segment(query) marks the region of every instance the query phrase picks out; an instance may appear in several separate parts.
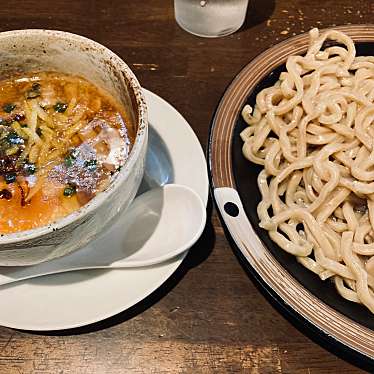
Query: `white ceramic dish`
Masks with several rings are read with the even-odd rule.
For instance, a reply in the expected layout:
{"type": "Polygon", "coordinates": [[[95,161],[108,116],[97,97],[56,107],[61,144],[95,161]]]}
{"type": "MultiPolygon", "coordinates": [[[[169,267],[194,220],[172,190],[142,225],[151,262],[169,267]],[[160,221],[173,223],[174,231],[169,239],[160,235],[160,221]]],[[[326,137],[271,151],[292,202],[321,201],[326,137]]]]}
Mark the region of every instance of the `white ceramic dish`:
{"type": "Polygon", "coordinates": [[[123,104],[136,128],[136,138],[128,159],[120,171],[113,179],[107,189],[100,193],[80,209],[65,217],[48,225],[30,230],[0,236],[0,266],[23,266],[38,263],[62,256],[85,245],[101,232],[119,211],[129,206],[137,191],[143,175],[145,154],[147,145],[147,114],[143,94],[137,79],[125,62],[107,48],[87,38],[66,32],[34,29],[35,30],[19,30],[0,33],[0,76],[7,77],[16,72],[45,71],[54,71],[81,76],[109,92],[123,104]]]}
{"type": "MultiPolygon", "coordinates": [[[[68,329],[94,323],[119,313],[138,303],[165,282],[181,263],[185,255],[184,254],[168,262],[147,268],[102,271],[90,270],[47,276],[0,287],[0,296],[2,303],[0,310],[0,325],[21,329],[42,331],[68,329]]],[[[145,96],[149,110],[150,138],[145,175],[141,189],[145,190],[151,185],[158,185],[172,182],[185,185],[196,191],[206,204],[208,197],[208,178],[205,158],[198,139],[182,116],[169,104],[155,94],[145,90],[145,96]]]]}

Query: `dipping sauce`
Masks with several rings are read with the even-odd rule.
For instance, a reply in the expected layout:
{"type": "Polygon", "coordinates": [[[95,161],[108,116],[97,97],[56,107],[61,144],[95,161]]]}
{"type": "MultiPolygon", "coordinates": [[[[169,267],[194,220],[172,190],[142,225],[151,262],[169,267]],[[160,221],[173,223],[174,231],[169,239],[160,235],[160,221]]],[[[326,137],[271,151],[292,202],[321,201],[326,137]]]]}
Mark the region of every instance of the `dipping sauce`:
{"type": "Polygon", "coordinates": [[[134,127],[124,108],[109,94],[81,77],[52,72],[40,72],[17,76],[0,82],[0,234],[22,231],[49,224],[77,210],[109,185],[112,177],[117,173],[128,157],[135,135],[134,127]]]}

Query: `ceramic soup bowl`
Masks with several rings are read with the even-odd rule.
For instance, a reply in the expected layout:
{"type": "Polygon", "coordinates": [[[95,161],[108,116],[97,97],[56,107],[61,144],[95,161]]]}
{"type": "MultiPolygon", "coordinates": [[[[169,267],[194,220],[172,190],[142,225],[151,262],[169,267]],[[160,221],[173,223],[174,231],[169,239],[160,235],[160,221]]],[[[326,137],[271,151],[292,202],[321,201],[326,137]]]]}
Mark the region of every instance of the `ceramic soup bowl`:
{"type": "Polygon", "coordinates": [[[6,78],[17,72],[42,71],[54,71],[81,76],[110,93],[124,106],[136,127],[136,137],[129,157],[119,172],[113,177],[109,186],[77,211],[57,221],[45,226],[25,231],[1,235],[0,240],[0,266],[24,266],[42,262],[65,255],[85,245],[92,240],[109,225],[118,212],[127,208],[135,196],[143,176],[147,143],[147,115],[145,103],[141,88],[135,76],[124,61],[108,49],[101,45],[84,37],[65,32],[64,31],[36,30],[19,30],[0,33],[0,78],[6,78]]]}

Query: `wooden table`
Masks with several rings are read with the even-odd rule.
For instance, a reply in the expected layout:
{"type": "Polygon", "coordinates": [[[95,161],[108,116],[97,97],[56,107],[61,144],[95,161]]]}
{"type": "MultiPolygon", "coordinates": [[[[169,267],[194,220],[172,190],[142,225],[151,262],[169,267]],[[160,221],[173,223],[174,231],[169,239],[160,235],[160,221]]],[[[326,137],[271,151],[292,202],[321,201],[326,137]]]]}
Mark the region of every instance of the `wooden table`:
{"type": "MultiPolygon", "coordinates": [[[[65,333],[35,334],[0,328],[0,373],[237,373],[357,373],[361,371],[321,348],[299,332],[270,306],[248,278],[233,254],[214,212],[203,237],[193,249],[176,274],[159,290],[131,310],[90,327],[65,333]]],[[[350,23],[373,23],[374,2],[370,0],[252,0],[245,26],[236,34],[220,39],[201,39],[184,32],[175,23],[172,2],[163,0],[142,1],[114,0],[109,1],[23,0],[6,0],[0,5],[0,31],[27,28],[45,28],[69,31],[89,37],[109,47],[121,56],[134,70],[143,86],[162,96],[179,110],[191,125],[205,148],[210,121],[215,108],[225,88],[238,71],[254,56],[277,42],[315,26],[324,27],[350,23]]]]}

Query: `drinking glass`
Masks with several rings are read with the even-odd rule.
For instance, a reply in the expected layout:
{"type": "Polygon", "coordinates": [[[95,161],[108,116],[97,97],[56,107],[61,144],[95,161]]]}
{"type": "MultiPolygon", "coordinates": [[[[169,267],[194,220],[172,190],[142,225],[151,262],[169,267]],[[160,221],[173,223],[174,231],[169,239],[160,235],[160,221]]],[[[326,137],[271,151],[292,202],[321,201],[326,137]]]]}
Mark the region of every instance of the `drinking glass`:
{"type": "Polygon", "coordinates": [[[203,37],[220,37],[228,35],[238,30],[244,22],[248,4],[248,0],[174,0],[175,18],[180,27],[192,34],[203,37]]]}

